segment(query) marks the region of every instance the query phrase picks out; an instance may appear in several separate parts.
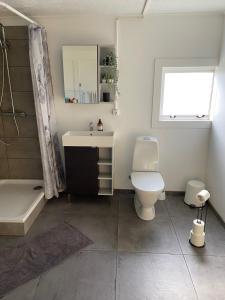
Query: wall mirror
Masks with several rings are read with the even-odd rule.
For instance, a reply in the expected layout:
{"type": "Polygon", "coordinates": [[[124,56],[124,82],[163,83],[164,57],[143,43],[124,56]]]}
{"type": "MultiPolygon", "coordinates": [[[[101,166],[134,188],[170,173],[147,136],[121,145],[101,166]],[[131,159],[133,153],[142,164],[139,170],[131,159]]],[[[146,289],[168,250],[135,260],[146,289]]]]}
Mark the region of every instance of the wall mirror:
{"type": "Polygon", "coordinates": [[[98,49],[97,45],[95,46],[62,46],[63,62],[64,84],[65,103],[72,103],[87,104],[98,103],[98,49]]]}

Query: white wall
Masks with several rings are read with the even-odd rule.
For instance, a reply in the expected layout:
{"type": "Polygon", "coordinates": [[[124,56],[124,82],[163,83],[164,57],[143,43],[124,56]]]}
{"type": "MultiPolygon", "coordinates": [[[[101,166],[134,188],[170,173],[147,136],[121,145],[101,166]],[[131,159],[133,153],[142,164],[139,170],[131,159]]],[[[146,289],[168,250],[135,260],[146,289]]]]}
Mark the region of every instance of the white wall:
{"type": "Polygon", "coordinates": [[[220,63],[215,77],[215,81],[217,92],[215,111],[210,141],[208,162],[207,173],[207,185],[211,195],[210,201],[225,222],[225,156],[225,96],[225,26],[224,28],[223,41],[221,53],[220,63]]]}
{"type": "MultiPolygon", "coordinates": [[[[159,138],[160,146],[160,160],[161,170],[165,179],[168,190],[183,190],[188,179],[197,177],[204,179],[208,144],[208,137],[209,131],[206,129],[160,129],[156,130],[150,129],[152,104],[152,94],[154,67],[154,57],[171,58],[210,57],[218,57],[219,53],[222,21],[222,17],[197,15],[193,16],[187,15],[180,16],[176,15],[166,16],[149,16],[143,20],[122,20],[119,33],[120,77],[121,97],[121,107],[123,114],[124,122],[119,135],[124,138],[130,149],[132,150],[135,136],[142,133],[155,135],[159,138]]],[[[126,149],[122,143],[117,146],[117,152],[122,153],[122,157],[126,158],[127,146],[126,149]]],[[[132,153],[131,151],[127,160],[124,159],[125,171],[129,170],[132,153]]],[[[126,185],[126,172],[122,178],[123,185],[126,185]]]]}
{"type": "MultiPolygon", "coordinates": [[[[61,45],[84,44],[113,44],[115,39],[115,24],[113,18],[81,16],[63,18],[55,17],[43,17],[38,20],[47,28],[53,80],[58,127],[60,135],[67,130],[86,130],[90,121],[96,122],[100,116],[103,121],[105,130],[114,130],[116,134],[116,170],[115,187],[123,189],[131,187],[128,177],[131,170],[132,158],[134,143],[137,135],[148,134],[158,137],[160,144],[160,157],[161,171],[165,180],[167,190],[184,190],[186,181],[191,178],[199,178],[204,179],[206,163],[209,133],[209,129],[151,129],[152,94],[154,67],[154,57],[168,58],[219,57],[220,43],[223,17],[219,15],[157,15],[139,19],[121,19],[119,27],[119,62],[120,78],[119,85],[121,94],[120,101],[121,117],[115,117],[111,115],[112,104],[90,105],[80,105],[64,104],[63,93],[63,81],[61,51],[61,45]]],[[[13,25],[12,20],[7,19],[3,23],[13,25]]]]}

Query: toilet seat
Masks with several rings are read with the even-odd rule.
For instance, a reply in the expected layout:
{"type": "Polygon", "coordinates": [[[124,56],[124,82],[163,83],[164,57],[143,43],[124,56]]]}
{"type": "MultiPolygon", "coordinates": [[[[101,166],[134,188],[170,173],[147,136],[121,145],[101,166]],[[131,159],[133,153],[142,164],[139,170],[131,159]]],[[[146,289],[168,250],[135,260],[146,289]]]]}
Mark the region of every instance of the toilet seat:
{"type": "Polygon", "coordinates": [[[132,172],[131,175],[131,181],[134,187],[135,188],[143,191],[150,192],[156,192],[161,191],[164,189],[165,185],[162,177],[160,173],[158,172],[132,172]]]}

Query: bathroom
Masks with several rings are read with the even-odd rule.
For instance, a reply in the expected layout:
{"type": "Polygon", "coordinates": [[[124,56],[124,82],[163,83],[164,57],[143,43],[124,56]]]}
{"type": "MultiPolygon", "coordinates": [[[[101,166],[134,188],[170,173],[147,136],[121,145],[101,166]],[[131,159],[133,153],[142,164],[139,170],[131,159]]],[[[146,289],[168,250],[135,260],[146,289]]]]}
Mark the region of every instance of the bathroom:
{"type": "MultiPolygon", "coordinates": [[[[63,220],[71,224],[92,240],[93,244],[83,249],[64,262],[5,295],[4,299],[95,299],[224,299],[225,292],[222,282],[225,271],[224,251],[225,247],[225,231],[224,172],[224,160],[223,123],[224,107],[222,101],[224,90],[223,84],[224,64],[224,1],[208,1],[198,5],[191,0],[189,6],[184,2],[176,7],[172,0],[164,7],[153,0],[148,2],[143,18],[142,13],[144,1],[128,1],[129,5],[123,4],[119,1],[106,7],[101,1],[76,1],[77,9],[71,1],[60,7],[60,1],[38,4],[28,1],[8,1],[6,2],[36,21],[46,29],[53,87],[57,129],[62,157],[64,162],[64,151],[62,145],[62,135],[69,131],[88,131],[90,122],[94,123],[95,131],[99,118],[103,123],[103,132],[114,132],[114,169],[113,196],[100,196],[95,199],[72,199],[68,203],[67,194],[63,193],[57,198],[49,200],[36,219],[25,237],[18,238],[7,236],[0,237],[0,247],[13,246],[18,239],[30,239],[56,225],[63,220]],[[155,72],[155,59],[210,59],[216,61],[215,81],[219,90],[211,126],[176,126],[160,127],[153,124],[155,72]],[[62,46],[72,46],[81,45],[114,45],[117,49],[119,76],[118,84],[119,92],[117,103],[118,115],[113,115],[114,103],[82,104],[65,103],[62,52],[62,46]],[[159,169],[165,183],[166,201],[156,201],[156,217],[151,221],[142,221],[135,213],[133,201],[133,187],[130,179],[135,143],[138,136],[149,136],[157,138],[159,145],[159,169]],[[197,212],[185,205],[183,201],[187,181],[196,178],[204,182],[211,195],[206,230],[206,246],[202,249],[195,249],[188,244],[189,233],[197,212]]],[[[18,167],[16,176],[6,177],[12,179],[43,179],[40,175],[40,153],[37,146],[33,159],[39,163],[32,167],[31,177],[20,175],[24,167],[18,167]]],[[[0,16],[0,22],[5,26],[27,26],[28,22],[2,8],[0,16]]],[[[37,134],[23,138],[37,139],[37,134]]],[[[19,111],[25,111],[28,107],[18,107],[19,111]]],[[[2,180],[7,176],[0,174],[2,180]]]]}

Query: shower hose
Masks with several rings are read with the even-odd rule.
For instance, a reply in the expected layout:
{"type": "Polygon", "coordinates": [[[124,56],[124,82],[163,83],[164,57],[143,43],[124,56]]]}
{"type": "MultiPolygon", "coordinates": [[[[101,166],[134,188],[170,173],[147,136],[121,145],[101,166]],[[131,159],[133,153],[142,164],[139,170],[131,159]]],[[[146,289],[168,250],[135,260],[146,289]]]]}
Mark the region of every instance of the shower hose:
{"type": "MultiPolygon", "coordinates": [[[[17,137],[18,136],[20,135],[19,128],[15,113],[15,107],[13,95],[12,90],[11,79],[10,75],[8,59],[8,55],[7,50],[8,52],[8,47],[5,36],[5,31],[4,27],[0,22],[1,31],[2,35],[2,39],[0,39],[0,47],[2,51],[2,84],[0,102],[0,109],[1,109],[3,102],[5,86],[5,68],[8,81],[10,98],[11,102],[11,106],[13,115],[13,118],[15,125],[17,133],[17,137]]],[[[8,146],[9,144],[0,139],[0,143],[1,143],[8,146]]]]}

